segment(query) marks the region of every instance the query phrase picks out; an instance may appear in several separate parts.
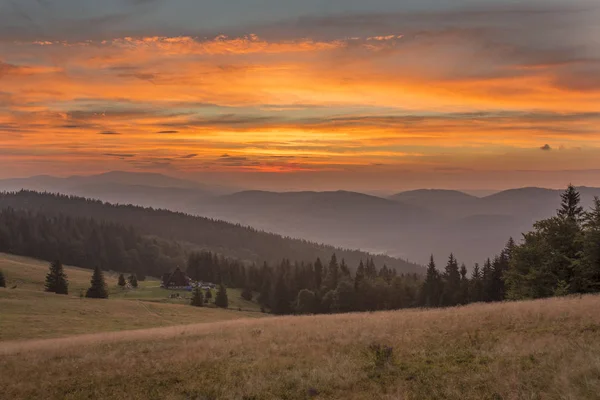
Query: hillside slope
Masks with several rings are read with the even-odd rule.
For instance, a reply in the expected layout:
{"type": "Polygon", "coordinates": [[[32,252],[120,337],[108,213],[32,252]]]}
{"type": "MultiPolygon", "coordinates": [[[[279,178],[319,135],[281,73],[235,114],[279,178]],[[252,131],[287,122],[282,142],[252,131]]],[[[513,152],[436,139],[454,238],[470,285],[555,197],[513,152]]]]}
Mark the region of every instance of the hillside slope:
{"type": "Polygon", "coordinates": [[[588,296],[580,298],[556,298],[532,302],[485,304],[442,310],[424,310],[321,316],[270,318],[87,336],[41,341],[0,343],[0,384],[6,397],[13,399],[35,398],[172,399],[434,399],[462,400],[499,399],[597,399],[600,392],[600,312],[600,296],[588,296]]]}
{"type": "Polygon", "coordinates": [[[122,289],[117,284],[118,272],[104,272],[109,294],[109,300],[79,298],[89,286],[92,273],[89,269],[65,266],[65,271],[69,284],[69,295],[59,295],[44,292],[44,283],[49,263],[33,259],[0,253],[0,267],[7,280],[7,289],[0,288],[0,340],[20,340],[34,338],[62,337],[77,334],[126,330],[221,321],[242,318],[253,318],[262,317],[267,314],[260,313],[258,304],[240,298],[240,290],[228,289],[231,310],[209,307],[198,308],[189,306],[189,299],[169,299],[169,294],[178,294],[183,297],[191,297],[189,292],[168,291],[159,287],[159,280],[140,281],[138,289],[122,289]]]}
{"type": "Polygon", "coordinates": [[[327,261],[335,252],[339,259],[345,259],[351,268],[356,268],[361,260],[365,260],[369,257],[374,257],[376,265],[386,265],[401,272],[420,273],[424,271],[423,267],[400,259],[384,256],[373,256],[365,252],[353,250],[346,250],[303,240],[280,236],[225,222],[176,212],[133,206],[116,205],[75,197],[71,197],[26,191],[14,193],[0,193],[0,209],[7,207],[41,212],[46,215],[62,214],[74,217],[87,218],[112,222],[134,227],[139,233],[192,244],[200,248],[238,259],[261,263],[265,261],[274,264],[279,263],[285,258],[300,262],[314,262],[318,257],[327,261]]]}

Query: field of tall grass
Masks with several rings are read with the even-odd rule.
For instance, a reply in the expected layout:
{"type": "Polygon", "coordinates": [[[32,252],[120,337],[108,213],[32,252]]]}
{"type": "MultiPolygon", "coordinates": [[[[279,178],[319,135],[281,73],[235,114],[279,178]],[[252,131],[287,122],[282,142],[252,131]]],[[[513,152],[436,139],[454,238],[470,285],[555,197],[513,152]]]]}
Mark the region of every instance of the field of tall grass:
{"type": "Polygon", "coordinates": [[[442,399],[600,399],[600,296],[586,296],[578,298],[556,298],[539,301],[472,305],[452,309],[399,311],[358,314],[268,318],[80,336],[71,338],[0,343],[0,394],[7,399],[43,398],[48,399],[442,399]]]}

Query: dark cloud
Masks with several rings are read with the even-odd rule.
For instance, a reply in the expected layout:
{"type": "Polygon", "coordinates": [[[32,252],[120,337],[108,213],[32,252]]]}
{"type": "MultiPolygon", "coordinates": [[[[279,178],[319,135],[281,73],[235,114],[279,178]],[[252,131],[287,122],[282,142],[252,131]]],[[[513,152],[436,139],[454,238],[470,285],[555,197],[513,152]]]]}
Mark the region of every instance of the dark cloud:
{"type": "Polygon", "coordinates": [[[163,134],[176,134],[180,132],[176,130],[162,130],[164,131],[159,131],[156,133],[163,134]]]}
{"type": "Polygon", "coordinates": [[[114,131],[102,131],[97,133],[100,135],[120,135],[121,133],[114,131]]]}
{"type": "Polygon", "coordinates": [[[136,154],[124,153],[104,153],[103,155],[105,156],[123,158],[131,158],[136,157],[136,154]]]}
{"type": "Polygon", "coordinates": [[[546,144],[542,146],[541,145],[540,150],[545,151],[551,151],[552,149],[552,147],[548,144],[546,144]]]}
{"type": "Polygon", "coordinates": [[[187,154],[189,155],[182,156],[179,158],[185,159],[189,159],[197,157],[198,154],[187,154]]]}

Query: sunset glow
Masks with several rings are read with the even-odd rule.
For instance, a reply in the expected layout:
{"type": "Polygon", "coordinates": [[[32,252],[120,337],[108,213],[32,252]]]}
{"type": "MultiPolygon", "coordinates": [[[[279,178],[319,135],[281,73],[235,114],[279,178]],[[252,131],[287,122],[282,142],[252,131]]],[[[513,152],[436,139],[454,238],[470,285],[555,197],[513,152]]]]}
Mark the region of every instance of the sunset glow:
{"type": "MultiPolygon", "coordinates": [[[[282,179],[270,177],[263,182],[291,182],[303,188],[309,180],[341,187],[398,188],[414,184],[403,180],[408,170],[426,186],[460,185],[469,177],[472,188],[486,188],[486,182],[498,186],[505,177],[513,186],[530,184],[528,174],[535,170],[547,177],[547,184],[562,186],[565,179],[579,179],[578,184],[600,184],[600,90],[600,49],[597,6],[571,5],[567,10],[533,2],[529,7],[461,9],[439,12],[388,13],[377,20],[372,13],[357,13],[352,24],[347,13],[300,19],[286,27],[284,18],[240,28],[214,28],[213,35],[164,32],[142,26],[127,34],[116,29],[71,32],[42,24],[34,0],[19,7],[1,2],[0,57],[0,177],[16,176],[13,166],[19,165],[19,176],[49,173],[63,175],[111,170],[151,171],[202,178],[209,172],[238,183],[274,173],[290,176],[282,179]],[[30,24],[21,13],[32,15],[30,24]]],[[[137,14],[136,5],[126,9],[136,16],[161,15],[157,4],[137,14]]],[[[167,20],[163,25],[172,27],[177,21],[167,20]]]]}

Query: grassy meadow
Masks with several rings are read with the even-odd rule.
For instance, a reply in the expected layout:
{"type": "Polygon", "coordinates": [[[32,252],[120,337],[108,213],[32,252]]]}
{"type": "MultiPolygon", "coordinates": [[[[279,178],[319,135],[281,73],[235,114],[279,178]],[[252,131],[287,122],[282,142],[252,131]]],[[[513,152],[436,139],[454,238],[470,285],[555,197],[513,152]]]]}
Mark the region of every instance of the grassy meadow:
{"type": "Polygon", "coordinates": [[[247,301],[241,298],[239,290],[229,289],[230,309],[225,310],[214,307],[205,307],[199,308],[188,306],[191,293],[183,291],[170,291],[160,288],[159,280],[147,280],[139,283],[139,289],[122,289],[117,284],[118,273],[106,272],[105,278],[110,294],[109,300],[86,299],[81,297],[90,284],[92,270],[66,266],[65,271],[68,276],[70,294],[66,296],[43,292],[45,276],[48,270],[48,263],[23,257],[4,254],[0,254],[0,267],[7,279],[7,289],[0,290],[0,341],[7,340],[58,337],[79,334],[211,322],[243,318],[254,318],[263,316],[257,303],[247,301]],[[179,293],[182,298],[176,299],[168,298],[173,293],[179,293]]]}
{"type": "Polygon", "coordinates": [[[471,305],[452,309],[416,310],[356,314],[250,319],[44,340],[0,342],[0,385],[6,398],[85,399],[91,398],[114,399],[421,399],[599,399],[600,392],[600,296],[587,296],[578,298],[556,298],[538,301],[471,305]],[[390,352],[376,350],[375,345],[391,348],[390,352]]]}

